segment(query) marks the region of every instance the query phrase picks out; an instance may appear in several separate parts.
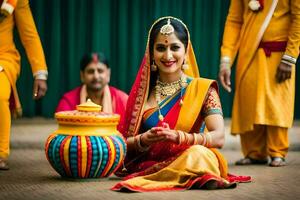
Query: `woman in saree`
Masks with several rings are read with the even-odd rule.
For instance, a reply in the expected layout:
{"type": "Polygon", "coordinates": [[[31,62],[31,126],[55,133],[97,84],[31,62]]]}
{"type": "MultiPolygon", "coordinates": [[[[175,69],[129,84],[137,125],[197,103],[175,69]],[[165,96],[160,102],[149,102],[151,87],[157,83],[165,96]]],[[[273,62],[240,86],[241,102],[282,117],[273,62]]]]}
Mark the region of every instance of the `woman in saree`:
{"type": "Polygon", "coordinates": [[[216,81],[200,78],[188,30],[185,24],[179,19],[172,17],[164,17],[157,20],[152,26],[149,32],[145,55],[128,99],[126,114],[123,123],[121,121],[122,133],[127,140],[127,153],[123,169],[118,172],[118,176],[125,176],[124,180],[114,186],[112,190],[121,191],[126,190],[143,192],[148,191],[180,190],[194,188],[205,188],[210,189],[235,187],[236,182],[245,182],[250,181],[250,177],[228,175],[226,159],[214,148],[221,148],[224,143],[224,123],[221,106],[218,94],[218,87],[216,81]],[[202,127],[204,123],[206,127],[205,134],[202,127]]]}

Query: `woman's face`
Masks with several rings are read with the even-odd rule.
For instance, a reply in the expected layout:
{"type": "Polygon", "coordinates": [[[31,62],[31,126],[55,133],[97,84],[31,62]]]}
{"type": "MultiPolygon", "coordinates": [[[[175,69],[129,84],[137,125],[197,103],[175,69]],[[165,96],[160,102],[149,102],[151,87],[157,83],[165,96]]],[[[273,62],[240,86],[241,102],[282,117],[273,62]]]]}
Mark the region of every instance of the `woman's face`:
{"type": "Polygon", "coordinates": [[[153,57],[154,61],[157,66],[160,73],[161,74],[179,73],[181,71],[181,67],[184,61],[185,57],[185,49],[184,45],[177,37],[174,33],[173,33],[169,35],[164,35],[160,33],[158,33],[158,34],[155,41],[154,40],[153,57]]]}

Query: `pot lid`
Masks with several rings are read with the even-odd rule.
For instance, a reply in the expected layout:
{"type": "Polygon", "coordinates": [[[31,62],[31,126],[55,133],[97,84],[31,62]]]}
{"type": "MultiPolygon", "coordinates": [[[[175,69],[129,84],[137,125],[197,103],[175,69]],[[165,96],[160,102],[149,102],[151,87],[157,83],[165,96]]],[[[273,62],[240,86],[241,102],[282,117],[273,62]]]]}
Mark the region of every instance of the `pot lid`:
{"type": "Polygon", "coordinates": [[[63,111],[55,113],[55,117],[57,120],[59,124],[74,125],[110,125],[114,124],[117,125],[120,119],[120,115],[116,114],[101,112],[101,106],[94,103],[89,99],[88,98],[87,102],[76,106],[76,110],[70,111],[63,111]]]}

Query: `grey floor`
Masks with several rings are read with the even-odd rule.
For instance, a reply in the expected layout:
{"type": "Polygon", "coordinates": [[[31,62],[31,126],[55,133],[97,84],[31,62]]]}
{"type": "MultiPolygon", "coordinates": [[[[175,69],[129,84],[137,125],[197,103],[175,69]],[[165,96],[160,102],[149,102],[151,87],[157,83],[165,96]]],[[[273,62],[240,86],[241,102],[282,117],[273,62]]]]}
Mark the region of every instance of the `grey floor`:
{"type": "Polygon", "coordinates": [[[204,199],[291,199],[300,199],[300,122],[295,122],[293,127],[290,131],[290,139],[291,149],[287,157],[288,165],[284,167],[276,168],[272,168],[267,166],[237,166],[233,165],[234,161],[241,157],[239,142],[239,138],[229,135],[228,119],[226,122],[226,143],[222,151],[229,163],[229,169],[231,173],[239,175],[250,175],[254,180],[250,183],[239,184],[237,188],[224,190],[193,190],[177,192],[161,192],[139,193],[121,193],[108,190],[120,180],[113,176],[109,178],[92,180],[80,181],[62,179],[51,167],[46,159],[44,151],[44,144],[48,135],[57,128],[56,122],[52,119],[34,118],[32,119],[24,119],[13,121],[11,139],[10,171],[0,171],[0,199],[65,199],[138,199],[153,199],[157,200],[172,199],[172,200],[181,199],[197,200],[204,199]]]}

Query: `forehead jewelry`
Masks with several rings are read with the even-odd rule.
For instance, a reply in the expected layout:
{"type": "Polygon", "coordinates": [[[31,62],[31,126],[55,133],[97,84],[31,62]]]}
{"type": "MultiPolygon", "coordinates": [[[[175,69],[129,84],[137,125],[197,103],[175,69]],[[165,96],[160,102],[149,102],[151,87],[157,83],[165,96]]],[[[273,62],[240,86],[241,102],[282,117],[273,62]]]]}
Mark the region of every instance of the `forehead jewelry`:
{"type": "Polygon", "coordinates": [[[174,28],[171,24],[170,17],[167,21],[167,24],[163,25],[160,30],[160,33],[164,35],[168,35],[174,33],[174,28]]]}

